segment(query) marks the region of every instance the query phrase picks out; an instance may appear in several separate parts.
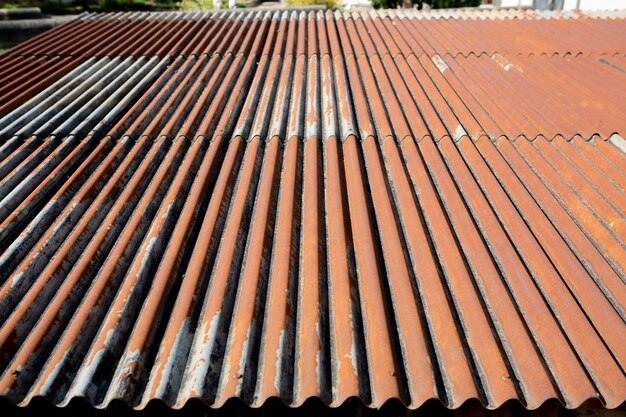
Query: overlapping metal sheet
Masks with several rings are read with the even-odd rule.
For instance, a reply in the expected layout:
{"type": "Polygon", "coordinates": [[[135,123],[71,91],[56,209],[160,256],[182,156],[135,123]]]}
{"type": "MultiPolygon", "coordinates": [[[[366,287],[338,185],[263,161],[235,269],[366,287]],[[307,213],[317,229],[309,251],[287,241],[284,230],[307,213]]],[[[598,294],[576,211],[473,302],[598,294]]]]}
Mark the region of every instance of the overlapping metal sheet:
{"type": "MultiPolygon", "coordinates": [[[[252,21],[281,18],[289,21],[286,31],[298,21],[280,13],[246,14],[234,16],[227,12],[215,13],[143,13],[85,14],[71,22],[8,51],[0,59],[0,85],[4,86],[0,103],[0,114],[13,109],[91,57],[170,56],[237,53],[242,32],[247,31],[252,21]],[[15,85],[21,86],[17,95],[15,85]]],[[[346,37],[353,38],[376,23],[384,27],[377,36],[390,36],[393,46],[381,42],[376,44],[376,49],[383,48],[387,53],[398,54],[397,48],[408,41],[412,48],[403,49],[403,53],[420,55],[424,51],[441,55],[464,56],[488,54],[513,55],[570,55],[623,56],[623,40],[626,36],[623,19],[593,19],[582,13],[562,13],[525,11],[481,12],[457,11],[422,14],[400,12],[360,14],[329,14],[306,19],[316,32],[337,36],[335,32],[345,30],[346,37]]],[[[340,39],[342,48],[352,49],[346,39],[340,39]]],[[[265,42],[266,33],[259,30],[260,42],[265,42]]],[[[289,54],[287,49],[277,55],[289,54]]]]}
{"type": "Polygon", "coordinates": [[[519,11],[455,15],[306,13],[302,12],[85,15],[0,57],[3,90],[0,124],[0,394],[19,405],[41,396],[60,406],[79,396],[100,408],[119,398],[131,407],[142,407],[156,398],[175,408],[196,397],[217,408],[234,396],[255,407],[276,396],[294,407],[315,396],[334,407],[355,396],[374,408],[396,398],[412,409],[435,397],[452,409],[474,398],[491,410],[514,398],[531,410],[554,398],[572,408],[593,397],[612,409],[626,402],[626,159],[625,148],[626,20],[519,11]]]}

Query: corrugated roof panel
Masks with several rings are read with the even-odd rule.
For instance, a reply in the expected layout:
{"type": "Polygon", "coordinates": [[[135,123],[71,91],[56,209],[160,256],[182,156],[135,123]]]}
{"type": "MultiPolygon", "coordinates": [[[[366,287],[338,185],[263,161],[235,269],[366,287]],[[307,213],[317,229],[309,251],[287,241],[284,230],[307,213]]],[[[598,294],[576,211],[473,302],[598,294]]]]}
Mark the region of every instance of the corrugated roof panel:
{"type": "Polygon", "coordinates": [[[118,399],[137,409],[158,398],[176,409],[197,397],[218,408],[234,397],[256,407],[275,396],[295,407],[313,396],[335,407],[354,397],[375,408],[394,398],[413,409],[434,397],[451,409],[476,398],[491,410],[514,398],[531,410],[554,398],[571,408],[596,397],[609,409],[626,402],[626,157],[624,153],[624,20],[580,13],[437,11],[424,14],[400,11],[363,13],[263,12],[86,14],[1,56],[0,114],[0,394],[21,406],[40,396],[60,406],[79,396],[98,408],[118,399]]]}

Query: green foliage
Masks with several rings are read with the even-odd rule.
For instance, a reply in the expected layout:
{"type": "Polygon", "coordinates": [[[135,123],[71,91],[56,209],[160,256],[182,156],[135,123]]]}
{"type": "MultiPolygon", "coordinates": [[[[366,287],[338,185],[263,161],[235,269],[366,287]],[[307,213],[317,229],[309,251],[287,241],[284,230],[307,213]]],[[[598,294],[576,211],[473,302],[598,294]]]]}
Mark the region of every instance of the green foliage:
{"type": "MultiPolygon", "coordinates": [[[[475,7],[481,4],[481,0],[425,0],[427,1],[419,0],[414,0],[413,4],[417,6],[421,9],[424,4],[429,4],[431,8],[437,9],[440,8],[452,8],[471,7],[475,7]]],[[[402,0],[372,0],[373,7],[377,9],[382,8],[395,8],[402,5],[402,0]]]]}
{"type": "Polygon", "coordinates": [[[175,3],[176,7],[180,10],[187,11],[192,11],[212,9],[214,6],[213,0],[183,0],[180,2],[175,3]]]}
{"type": "Polygon", "coordinates": [[[376,9],[380,9],[393,8],[397,7],[397,6],[399,2],[398,1],[380,0],[372,0],[372,6],[376,9]]]}
{"type": "Polygon", "coordinates": [[[74,6],[70,5],[65,5],[60,2],[54,1],[49,1],[39,4],[38,6],[41,10],[43,14],[55,15],[80,13],[83,11],[81,6],[76,5],[74,6]]]}
{"type": "Polygon", "coordinates": [[[286,5],[293,7],[304,6],[325,5],[327,9],[333,10],[336,9],[339,3],[339,0],[287,0],[286,5]]]}
{"type": "Polygon", "coordinates": [[[428,3],[434,8],[449,8],[470,7],[475,7],[481,5],[481,0],[431,0],[425,2],[428,3]]]}
{"type": "Polygon", "coordinates": [[[3,3],[1,7],[3,9],[14,9],[28,7],[28,5],[27,4],[19,3],[3,3]]]}

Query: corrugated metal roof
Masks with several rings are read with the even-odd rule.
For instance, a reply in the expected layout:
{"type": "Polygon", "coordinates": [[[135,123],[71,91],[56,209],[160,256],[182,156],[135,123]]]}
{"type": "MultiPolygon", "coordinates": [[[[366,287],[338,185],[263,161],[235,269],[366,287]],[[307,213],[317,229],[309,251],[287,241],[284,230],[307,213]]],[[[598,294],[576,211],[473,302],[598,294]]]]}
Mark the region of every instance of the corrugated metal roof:
{"type": "Polygon", "coordinates": [[[99,408],[118,398],[135,408],[157,398],[176,408],[197,397],[217,408],[234,396],[256,407],[275,396],[294,406],[313,396],[335,406],[354,396],[375,407],[396,398],[412,409],[435,397],[452,409],[477,398],[491,410],[514,398],[531,410],[554,398],[572,408],[593,397],[613,409],[626,401],[626,197],[624,115],[626,21],[565,14],[514,11],[457,15],[306,13],[302,12],[84,15],[1,56],[2,94],[0,126],[0,392],[14,403],[25,404],[39,395],[58,405],[80,396],[99,408]]]}
{"type": "MultiPolygon", "coordinates": [[[[168,65],[175,60],[188,69],[193,58],[209,60],[216,66],[244,65],[248,62],[274,61],[277,73],[288,73],[285,84],[302,83],[307,90],[319,89],[293,77],[294,59],[304,60],[302,65],[310,72],[314,63],[332,62],[337,76],[328,79],[334,89],[345,88],[348,92],[337,95],[336,108],[346,107],[352,96],[363,97],[371,117],[359,121],[352,117],[349,129],[356,125],[366,137],[375,126],[380,136],[442,137],[449,133],[454,137],[465,134],[458,122],[473,129],[468,134],[475,139],[486,132],[491,138],[500,136],[533,138],[542,133],[551,138],[558,134],[568,137],[578,134],[587,137],[597,134],[604,138],[623,129],[624,118],[620,106],[624,91],[613,86],[623,83],[624,53],[599,53],[597,49],[618,50],[623,47],[626,31],[624,20],[577,19],[449,20],[391,18],[381,14],[364,15],[276,13],[251,14],[160,14],[84,17],[10,52],[0,60],[0,74],[6,77],[0,111],[8,112],[42,89],[63,89],[87,68],[94,69],[105,60],[116,60],[110,68],[123,69],[122,58],[158,57],[165,62],[157,75],[167,78],[176,72],[168,65]],[[533,42],[531,34],[539,33],[538,39],[546,38],[540,29],[529,27],[504,30],[519,22],[544,25],[543,32],[554,31],[555,22],[566,27],[564,40],[587,47],[584,53],[562,45],[561,53],[551,55],[555,45],[533,42]],[[397,121],[381,115],[391,103],[422,120],[397,121]],[[505,119],[515,117],[522,106],[528,109],[513,126],[505,119]],[[563,114],[548,111],[553,105],[563,106],[563,114]],[[469,23],[486,26],[470,34],[469,23]],[[594,23],[589,32],[573,25],[594,23]],[[604,75],[601,79],[585,76],[598,71],[604,75]],[[452,22],[461,25],[453,29],[442,27],[452,22]],[[85,38],[77,44],[74,39],[79,32],[85,38]],[[492,24],[509,25],[488,29],[492,24]],[[477,100],[481,93],[489,98],[477,100]],[[480,41],[490,39],[492,46],[480,41]],[[608,25],[603,31],[598,24],[608,25]],[[520,45],[510,40],[516,37],[520,45]]],[[[204,125],[203,130],[181,132],[186,135],[211,135],[204,125]]],[[[257,77],[259,90],[271,86],[265,79],[257,77]]],[[[160,129],[159,133],[170,136],[177,133],[160,129]]],[[[22,122],[37,128],[27,117],[22,122]]],[[[146,134],[134,128],[132,134],[146,134]]],[[[389,110],[399,117],[401,112],[389,110]]]]}

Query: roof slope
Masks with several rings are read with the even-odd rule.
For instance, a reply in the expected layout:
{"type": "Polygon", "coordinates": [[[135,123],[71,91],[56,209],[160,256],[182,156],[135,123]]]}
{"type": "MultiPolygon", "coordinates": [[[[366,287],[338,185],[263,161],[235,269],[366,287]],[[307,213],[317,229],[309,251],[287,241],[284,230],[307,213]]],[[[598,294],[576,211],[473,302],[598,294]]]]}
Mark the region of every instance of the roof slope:
{"type": "Polygon", "coordinates": [[[624,94],[626,83],[626,21],[571,14],[525,12],[450,15],[267,13],[85,15],[0,56],[0,137],[0,393],[20,405],[42,395],[58,405],[78,396],[101,408],[118,398],[135,408],[157,398],[176,408],[197,397],[216,408],[235,396],[256,407],[275,396],[294,406],[313,396],[335,406],[354,395],[375,408],[395,397],[412,409],[435,397],[452,409],[477,398],[490,409],[516,398],[530,410],[555,397],[571,408],[592,397],[614,409],[626,400],[626,157],[624,94]]]}

